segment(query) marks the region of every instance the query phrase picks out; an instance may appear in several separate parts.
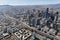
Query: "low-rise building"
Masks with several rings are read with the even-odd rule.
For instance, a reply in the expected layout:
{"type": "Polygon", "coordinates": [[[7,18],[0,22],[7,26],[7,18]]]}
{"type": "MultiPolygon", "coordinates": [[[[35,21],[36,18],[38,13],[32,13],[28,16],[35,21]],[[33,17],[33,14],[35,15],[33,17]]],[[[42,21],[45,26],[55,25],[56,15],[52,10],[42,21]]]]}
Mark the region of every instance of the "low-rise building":
{"type": "Polygon", "coordinates": [[[31,38],[31,34],[32,35],[30,31],[25,29],[22,29],[14,33],[17,38],[21,40],[25,40],[29,38],[30,36],[31,38]]]}
{"type": "Polygon", "coordinates": [[[53,29],[50,29],[48,33],[49,33],[49,34],[54,36],[57,31],[53,29]]]}

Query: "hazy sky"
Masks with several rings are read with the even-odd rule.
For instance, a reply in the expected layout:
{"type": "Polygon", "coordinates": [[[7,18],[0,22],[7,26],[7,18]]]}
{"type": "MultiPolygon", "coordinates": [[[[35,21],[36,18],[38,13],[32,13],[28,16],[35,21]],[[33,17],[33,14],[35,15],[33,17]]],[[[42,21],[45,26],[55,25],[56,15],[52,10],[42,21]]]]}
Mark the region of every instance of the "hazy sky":
{"type": "Polygon", "coordinates": [[[60,0],[0,0],[0,5],[40,5],[51,4],[55,4],[60,3],[60,0]]]}

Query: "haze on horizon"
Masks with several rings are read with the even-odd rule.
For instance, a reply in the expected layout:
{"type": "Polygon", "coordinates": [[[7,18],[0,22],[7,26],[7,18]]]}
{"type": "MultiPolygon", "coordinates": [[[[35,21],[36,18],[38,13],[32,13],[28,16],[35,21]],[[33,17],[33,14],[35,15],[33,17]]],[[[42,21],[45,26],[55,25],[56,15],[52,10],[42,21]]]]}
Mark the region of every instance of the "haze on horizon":
{"type": "Polygon", "coordinates": [[[0,5],[41,5],[52,4],[56,4],[60,3],[60,0],[0,0],[0,5]]]}

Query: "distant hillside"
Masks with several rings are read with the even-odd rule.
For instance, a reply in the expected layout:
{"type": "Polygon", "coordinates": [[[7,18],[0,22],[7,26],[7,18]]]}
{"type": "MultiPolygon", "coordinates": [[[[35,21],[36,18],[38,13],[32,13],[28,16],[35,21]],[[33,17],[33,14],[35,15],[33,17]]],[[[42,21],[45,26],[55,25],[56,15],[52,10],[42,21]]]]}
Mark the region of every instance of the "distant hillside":
{"type": "Polygon", "coordinates": [[[60,8],[60,4],[50,4],[48,5],[25,5],[21,6],[21,5],[16,6],[6,5],[0,5],[0,11],[4,10],[8,10],[14,8],[20,8],[18,9],[25,8],[39,8],[44,7],[55,8],[60,8]]]}
{"type": "Polygon", "coordinates": [[[54,8],[60,8],[60,4],[52,4],[48,5],[43,5],[42,7],[54,8]]]}
{"type": "Polygon", "coordinates": [[[25,5],[21,6],[21,5],[16,6],[6,5],[0,5],[0,14],[4,14],[4,13],[9,15],[12,16],[13,16],[20,13],[21,15],[21,11],[22,13],[23,9],[28,10],[26,9],[38,8],[44,8],[42,7],[47,8],[47,7],[50,8],[59,8],[60,10],[60,4],[51,4],[49,5],[25,5]]]}

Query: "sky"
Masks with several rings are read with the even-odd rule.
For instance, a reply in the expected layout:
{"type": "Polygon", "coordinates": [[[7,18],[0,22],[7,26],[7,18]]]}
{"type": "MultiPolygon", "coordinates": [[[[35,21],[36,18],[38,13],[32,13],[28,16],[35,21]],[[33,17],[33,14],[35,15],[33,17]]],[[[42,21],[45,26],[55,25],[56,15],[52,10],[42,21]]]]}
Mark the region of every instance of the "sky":
{"type": "Polygon", "coordinates": [[[52,4],[56,4],[60,3],[60,0],[0,0],[0,5],[41,5],[52,4]]]}

